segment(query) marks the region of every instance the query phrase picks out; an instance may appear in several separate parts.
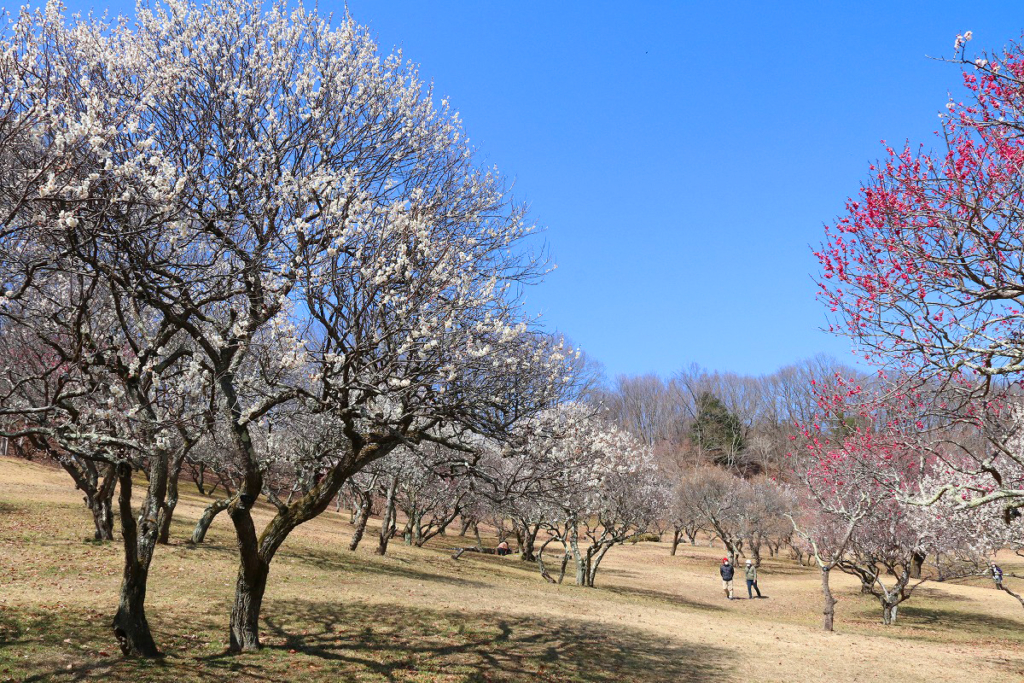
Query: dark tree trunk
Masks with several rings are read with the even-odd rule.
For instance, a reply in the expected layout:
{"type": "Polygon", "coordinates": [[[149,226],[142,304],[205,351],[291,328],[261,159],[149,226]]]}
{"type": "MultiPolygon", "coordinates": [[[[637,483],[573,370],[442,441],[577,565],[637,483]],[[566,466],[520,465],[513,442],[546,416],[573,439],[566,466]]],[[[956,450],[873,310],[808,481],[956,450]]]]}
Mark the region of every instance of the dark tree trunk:
{"type": "Polygon", "coordinates": [[[761,564],[761,543],[759,542],[755,543],[751,542],[750,544],[751,552],[751,558],[755,567],[760,568],[761,564]]]}
{"type": "Polygon", "coordinates": [[[456,517],[460,514],[460,507],[457,505],[452,514],[443,518],[440,522],[439,526],[436,530],[430,537],[436,536],[447,537],[447,530],[454,521],[456,517]]]}
{"type": "MultiPolygon", "coordinates": [[[[259,649],[259,618],[272,559],[292,530],[326,510],[347,478],[360,467],[390,452],[391,448],[374,446],[365,450],[361,458],[354,458],[338,464],[315,485],[289,505],[278,505],[278,512],[257,539],[249,508],[243,507],[243,494],[253,488],[242,488],[228,509],[236,530],[240,559],[235,598],[230,621],[230,650],[234,652],[254,651],[259,649]]],[[[258,474],[247,486],[258,483],[258,474]]]]}
{"type": "Polygon", "coordinates": [[[883,614],[882,621],[884,625],[891,625],[896,622],[898,607],[898,603],[894,604],[884,601],[883,602],[883,614]]]}
{"type": "Polygon", "coordinates": [[[575,582],[577,586],[586,587],[587,585],[589,562],[589,553],[585,556],[579,545],[578,533],[574,521],[567,529],[567,535],[569,542],[569,546],[575,565],[575,582]]]}
{"type": "Polygon", "coordinates": [[[463,517],[459,534],[460,537],[464,537],[467,531],[472,524],[472,520],[467,518],[463,517]]]}
{"type": "Polygon", "coordinates": [[[250,511],[243,504],[243,488],[227,508],[235,527],[240,559],[240,564],[236,582],[235,600],[231,612],[229,649],[233,652],[259,651],[259,619],[272,559],[291,531],[301,524],[325,511],[348,475],[348,471],[339,465],[310,490],[290,505],[278,507],[278,512],[258,538],[250,511]]]}
{"type": "Polygon", "coordinates": [[[233,652],[257,651],[260,647],[258,625],[260,612],[269,572],[269,563],[264,561],[261,555],[257,536],[250,512],[239,500],[234,499],[228,510],[235,527],[240,558],[240,565],[236,580],[236,591],[230,618],[230,638],[229,649],[233,652]]]}
{"type": "Polygon", "coordinates": [[[237,492],[227,507],[227,511],[234,527],[239,558],[235,597],[230,616],[229,629],[229,651],[236,652],[258,650],[260,646],[258,626],[259,616],[269,568],[260,556],[259,542],[250,510],[264,489],[263,475],[255,465],[254,449],[248,427],[237,423],[239,409],[231,374],[225,374],[219,379],[227,401],[234,445],[238,453],[246,455],[248,459],[237,492]]]}
{"type": "Polygon", "coordinates": [[[372,491],[368,492],[360,492],[360,498],[358,512],[358,517],[349,546],[349,551],[355,551],[364,535],[368,520],[371,514],[373,497],[372,491]]]}
{"type": "MultiPolygon", "coordinates": [[[[539,552],[536,555],[536,561],[542,577],[547,581],[553,584],[557,582],[552,578],[546,569],[543,560],[543,555],[546,548],[556,537],[550,537],[542,545],[539,552]]],[[[563,565],[563,572],[564,570],[564,563],[563,565]]]]}
{"type": "Polygon", "coordinates": [[[113,540],[113,497],[118,479],[116,472],[116,465],[109,464],[104,467],[102,483],[97,487],[95,494],[91,499],[86,498],[92,514],[95,528],[94,541],[108,541],[113,540]]]}
{"type": "Polygon", "coordinates": [[[917,579],[921,578],[922,568],[927,555],[919,552],[914,552],[911,558],[910,578],[917,579]]]}
{"type": "Polygon", "coordinates": [[[94,540],[99,541],[109,541],[113,540],[113,518],[112,501],[109,499],[101,499],[91,507],[95,529],[94,536],[94,540]]]}
{"type": "Polygon", "coordinates": [[[228,508],[233,499],[227,498],[214,501],[208,505],[200,518],[197,522],[190,541],[194,544],[199,544],[204,542],[206,535],[216,516],[228,508]]]}
{"type": "Polygon", "coordinates": [[[591,556],[588,552],[588,560],[587,587],[594,587],[597,572],[602,559],[611,547],[611,544],[604,544],[591,556]]]}
{"type": "Polygon", "coordinates": [[[421,513],[415,511],[408,513],[407,522],[403,531],[403,539],[406,545],[413,545],[415,541],[418,546],[420,527],[421,513]]]}
{"type": "Polygon", "coordinates": [[[118,477],[115,464],[103,464],[69,455],[62,455],[48,447],[45,442],[35,442],[36,447],[47,451],[49,455],[60,463],[63,468],[74,480],[77,488],[84,492],[84,500],[93,517],[94,529],[93,538],[97,541],[113,540],[113,497],[118,477]]]}
{"type": "Polygon", "coordinates": [[[392,535],[396,514],[396,493],[399,480],[399,476],[394,476],[387,489],[384,513],[380,530],[378,546],[375,553],[382,556],[386,554],[389,541],[392,535]]]}
{"type": "Polygon", "coordinates": [[[184,451],[181,451],[171,460],[168,473],[167,490],[167,497],[159,512],[158,521],[159,526],[158,543],[163,544],[168,544],[172,517],[179,498],[178,487],[183,461],[184,451]]]}
{"type": "Polygon", "coordinates": [[[521,527],[517,527],[521,536],[520,543],[520,560],[530,562],[536,561],[535,549],[537,536],[540,530],[540,524],[531,525],[524,522],[521,527]]]}
{"type": "Polygon", "coordinates": [[[830,568],[821,568],[821,578],[822,590],[824,601],[823,618],[823,629],[830,632],[833,631],[835,606],[837,601],[831,592],[829,584],[830,568]]]}
{"type": "Polygon", "coordinates": [[[206,464],[200,463],[192,468],[193,480],[198,490],[201,495],[207,495],[204,486],[206,464]]]}
{"type": "Polygon", "coordinates": [[[568,564],[571,558],[570,551],[566,549],[564,552],[560,567],[560,572],[559,577],[557,581],[558,585],[562,583],[566,574],[568,564]]]}
{"type": "Polygon", "coordinates": [[[160,653],[153,638],[145,613],[145,601],[149,568],[155,547],[158,529],[156,515],[165,492],[167,456],[158,454],[151,457],[149,484],[149,490],[140,515],[142,525],[137,525],[131,507],[132,485],[132,470],[128,464],[118,465],[118,478],[120,486],[119,505],[119,514],[125,553],[118,609],[112,623],[114,635],[123,654],[127,656],[158,657],[160,653]]]}
{"type": "Polygon", "coordinates": [[[677,528],[673,533],[673,537],[670,554],[671,556],[675,556],[682,537],[682,530],[677,528]]]}

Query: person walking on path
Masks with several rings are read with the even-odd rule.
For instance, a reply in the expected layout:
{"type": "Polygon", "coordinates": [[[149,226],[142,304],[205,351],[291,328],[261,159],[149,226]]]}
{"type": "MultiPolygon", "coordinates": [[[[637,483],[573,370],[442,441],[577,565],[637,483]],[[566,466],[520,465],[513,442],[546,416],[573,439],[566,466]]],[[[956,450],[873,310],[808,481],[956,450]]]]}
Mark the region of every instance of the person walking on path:
{"type": "Polygon", "coordinates": [[[1002,590],[1003,571],[995,562],[991,562],[990,569],[996,588],[1002,590]]]}
{"type": "Polygon", "coordinates": [[[723,585],[723,590],[726,596],[729,600],[733,600],[733,588],[734,568],[731,564],[728,558],[723,558],[720,569],[723,585]]]}
{"type": "Polygon", "coordinates": [[[752,599],[752,594],[751,589],[757,592],[757,597],[762,598],[757,582],[757,569],[749,558],[746,562],[745,573],[746,585],[748,593],[748,599],[752,599]]]}

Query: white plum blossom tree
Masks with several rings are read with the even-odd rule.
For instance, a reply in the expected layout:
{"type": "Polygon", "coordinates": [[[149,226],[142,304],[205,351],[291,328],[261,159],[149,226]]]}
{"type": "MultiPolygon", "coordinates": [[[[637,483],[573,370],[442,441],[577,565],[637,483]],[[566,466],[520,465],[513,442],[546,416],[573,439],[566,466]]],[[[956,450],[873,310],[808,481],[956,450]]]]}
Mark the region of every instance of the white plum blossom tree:
{"type": "Polygon", "coordinates": [[[570,353],[536,329],[520,308],[521,288],[539,278],[545,267],[524,245],[532,230],[495,170],[479,168],[458,117],[446,100],[439,101],[400,55],[380,56],[367,30],[345,16],[336,26],[305,9],[240,0],[216,0],[204,5],[175,0],[138,9],[136,21],[106,26],[87,18],[66,25],[56,4],[16,20],[5,36],[0,156],[5,159],[0,231],[5,302],[21,302],[48,267],[94,283],[105,298],[126,303],[145,326],[149,352],[137,369],[158,374],[181,365],[181,385],[212,406],[240,485],[227,506],[237,537],[240,561],[230,625],[232,650],[258,649],[258,621],[271,560],[292,529],[323,511],[348,477],[399,447],[434,441],[462,449],[470,433],[496,437],[559,399],[570,379],[570,353]],[[263,448],[276,422],[314,426],[325,438],[285,448],[263,448]],[[287,451],[306,481],[289,501],[273,496],[275,459],[287,451]],[[278,511],[268,526],[257,532],[250,510],[266,494],[278,511]]]}
{"type": "MultiPolygon", "coordinates": [[[[542,498],[544,526],[550,534],[545,546],[553,540],[559,542],[564,549],[563,574],[567,559],[574,561],[576,585],[593,587],[601,561],[612,547],[638,537],[655,524],[665,508],[667,497],[666,489],[649,448],[632,435],[597,418],[589,408],[581,404],[569,404],[560,408],[555,428],[549,437],[554,439],[549,457],[556,464],[555,483],[542,498]]],[[[537,555],[542,574],[550,580],[543,567],[543,546],[537,555]]]]}

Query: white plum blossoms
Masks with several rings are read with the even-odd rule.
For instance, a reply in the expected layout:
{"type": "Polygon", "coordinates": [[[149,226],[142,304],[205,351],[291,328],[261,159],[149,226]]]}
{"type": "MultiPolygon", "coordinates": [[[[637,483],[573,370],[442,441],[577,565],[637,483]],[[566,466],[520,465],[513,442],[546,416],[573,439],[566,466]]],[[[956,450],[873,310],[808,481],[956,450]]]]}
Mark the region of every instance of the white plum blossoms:
{"type": "MultiPolygon", "coordinates": [[[[207,428],[218,432],[217,462],[239,475],[239,494],[227,509],[238,537],[240,563],[230,642],[233,649],[257,649],[259,609],[270,561],[291,529],[323,511],[347,477],[399,446],[437,440],[460,446],[477,434],[495,438],[562,398],[570,358],[522,312],[520,293],[546,269],[522,244],[532,230],[496,171],[477,167],[458,117],[399,55],[380,55],[367,29],[346,17],[335,26],[306,9],[244,0],[215,0],[204,5],[175,0],[139,8],[136,21],[107,26],[85,19],[66,25],[56,2],[40,14],[24,13],[8,27],[0,68],[0,285],[13,293],[3,311],[33,304],[42,291],[58,302],[65,271],[96,284],[81,290],[82,305],[102,310],[112,300],[110,315],[145,342],[123,364],[152,391],[182,391],[182,402],[210,411],[207,428]],[[313,484],[258,534],[249,508],[267,489],[278,460],[316,473],[313,484]],[[325,431],[318,444],[281,438],[280,429],[325,431]],[[60,72],[59,89],[38,75],[60,72]]],[[[124,404],[101,398],[95,413],[110,417],[124,404]]]]}

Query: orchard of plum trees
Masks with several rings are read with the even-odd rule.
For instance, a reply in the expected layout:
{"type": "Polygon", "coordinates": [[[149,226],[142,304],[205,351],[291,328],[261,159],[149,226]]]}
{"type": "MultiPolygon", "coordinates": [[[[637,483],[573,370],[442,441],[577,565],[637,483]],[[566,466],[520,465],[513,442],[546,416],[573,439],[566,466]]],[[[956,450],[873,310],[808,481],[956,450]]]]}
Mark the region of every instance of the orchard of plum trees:
{"type": "Polygon", "coordinates": [[[971,104],[951,104],[944,121],[945,155],[891,150],[820,248],[822,298],[836,316],[835,329],[852,335],[885,369],[865,377],[822,357],[756,379],[689,368],[672,378],[620,377],[606,387],[586,357],[525,314],[522,294],[548,267],[530,248],[533,228],[498,171],[480,166],[456,112],[398,55],[381,55],[366,29],[347,17],[335,25],[311,11],[242,0],[161,3],[139,10],[134,23],[67,18],[57,3],[5,19],[0,54],[0,435],[8,452],[58,462],[86,496],[97,540],[122,540],[125,562],[112,633],[126,655],[157,656],[144,605],[151,561],[168,537],[182,476],[215,497],[190,538],[200,544],[215,515],[226,513],[237,537],[238,564],[234,604],[225,620],[232,651],[258,650],[261,608],[273,559],[292,530],[333,506],[351,507],[355,551],[373,514],[382,518],[376,550],[383,555],[394,537],[419,546],[460,524],[463,533],[489,524],[549,581],[562,581],[570,565],[578,585],[593,588],[603,558],[616,544],[670,532],[673,546],[718,538],[731,558],[788,552],[819,567],[831,629],[830,570],[852,572],[879,601],[887,624],[921,580],[977,574],[993,550],[1017,543],[1016,509],[1024,505],[1018,376],[1024,365],[1020,115],[1024,57],[1020,48],[965,64],[971,104]],[[250,511],[261,500],[273,507],[273,519],[259,530],[250,511]],[[545,550],[557,550],[559,578],[544,564],[545,550]]]}

